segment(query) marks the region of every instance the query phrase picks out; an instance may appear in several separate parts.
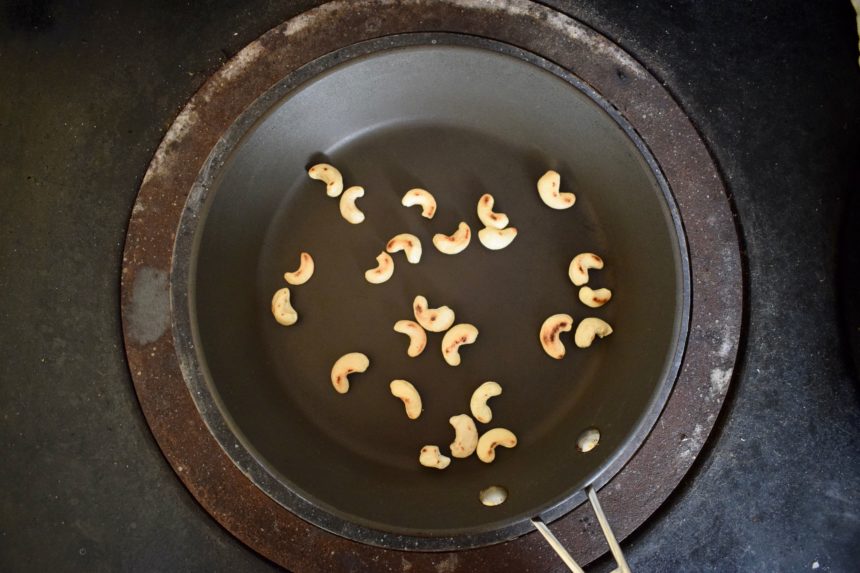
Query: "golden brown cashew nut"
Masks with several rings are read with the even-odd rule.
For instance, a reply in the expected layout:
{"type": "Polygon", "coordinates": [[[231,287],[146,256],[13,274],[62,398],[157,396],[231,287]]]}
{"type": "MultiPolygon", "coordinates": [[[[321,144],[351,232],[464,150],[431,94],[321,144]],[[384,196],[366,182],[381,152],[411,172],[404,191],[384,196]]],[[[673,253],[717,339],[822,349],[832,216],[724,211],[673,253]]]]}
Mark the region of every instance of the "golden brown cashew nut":
{"type": "Polygon", "coordinates": [[[417,419],[420,415],[422,411],[422,403],[421,398],[416,388],[409,382],[404,379],[393,380],[390,384],[390,390],[393,396],[401,399],[404,405],[407,417],[411,419],[417,419]]]}
{"type": "Polygon", "coordinates": [[[608,302],[611,298],[612,294],[610,290],[606,288],[602,288],[594,290],[586,286],[582,286],[579,291],[579,298],[582,303],[592,308],[597,308],[602,306],[608,302]]]}
{"type": "Polygon", "coordinates": [[[440,453],[438,446],[432,445],[427,445],[422,448],[419,457],[419,463],[423,466],[442,470],[448,467],[452,459],[440,453]]]}
{"type": "Polygon", "coordinates": [[[508,448],[514,448],[517,444],[517,438],[510,430],[503,428],[494,428],[482,435],[478,441],[477,448],[477,454],[480,460],[486,463],[490,463],[494,461],[495,457],[495,450],[497,446],[502,446],[508,448]]]}
{"type": "Polygon", "coordinates": [[[400,251],[404,251],[407,259],[411,264],[416,264],[420,261],[422,253],[422,248],[420,240],[414,234],[404,233],[395,236],[387,244],[386,251],[393,254],[400,251]]]}
{"type": "Polygon", "coordinates": [[[297,312],[292,306],[290,300],[290,293],[289,289],[285,287],[276,291],[272,299],[271,307],[272,313],[277,322],[282,325],[287,326],[295,324],[299,318],[297,312]]]}
{"type": "Polygon", "coordinates": [[[613,331],[610,325],[604,321],[598,318],[591,317],[583,319],[578,325],[574,336],[574,340],[577,347],[582,348],[586,348],[590,346],[596,336],[603,338],[610,335],[613,331]]]}
{"type": "Polygon", "coordinates": [[[457,229],[452,235],[448,236],[440,233],[435,235],[432,240],[437,249],[444,254],[452,255],[460,253],[469,245],[471,238],[471,228],[464,222],[460,222],[457,229]]]}
{"type": "Polygon", "coordinates": [[[510,227],[503,229],[497,229],[485,227],[478,232],[479,240],[487,249],[494,250],[500,250],[510,245],[517,235],[518,230],[514,227],[510,227]]]}
{"type": "Polygon", "coordinates": [[[569,277],[575,286],[581,286],[586,284],[589,279],[589,269],[595,269],[599,270],[603,268],[604,263],[601,257],[593,253],[580,253],[573,258],[569,266],[569,277]]]}
{"type": "Polygon", "coordinates": [[[478,329],[473,325],[464,323],[456,325],[446,332],[443,338],[441,346],[443,357],[448,364],[452,366],[458,366],[461,362],[459,350],[462,345],[471,344],[475,342],[479,333],[478,329]]]}
{"type": "Polygon", "coordinates": [[[455,431],[455,439],[450,445],[450,450],[453,457],[460,458],[465,458],[471,455],[475,450],[478,444],[478,432],[473,420],[468,415],[463,414],[450,417],[449,422],[453,427],[455,431]]]}
{"type": "Polygon", "coordinates": [[[362,373],[366,371],[370,364],[369,359],[364,353],[354,352],[343,356],[336,361],[331,372],[331,378],[332,384],[338,393],[344,394],[349,391],[350,384],[347,376],[353,373],[362,373]]]}
{"type": "Polygon", "coordinates": [[[386,252],[382,252],[376,258],[378,266],[365,272],[365,279],[372,284],[378,284],[383,283],[390,279],[394,270],[394,264],[393,260],[386,252]]]}
{"type": "Polygon", "coordinates": [[[400,320],[395,323],[394,330],[399,333],[405,334],[409,337],[410,341],[407,351],[408,357],[415,357],[421,354],[426,346],[427,340],[427,335],[423,328],[416,322],[409,320],[400,320]]]}
{"type": "Polygon", "coordinates": [[[336,168],[329,164],[321,163],[313,166],[308,170],[308,175],[313,179],[323,181],[327,185],[326,192],[329,197],[336,197],[340,196],[343,190],[343,179],[341,173],[336,168]]]}
{"type": "Polygon", "coordinates": [[[339,206],[342,217],[351,224],[359,224],[365,220],[365,215],[355,204],[356,199],[364,196],[365,192],[363,187],[357,186],[353,186],[344,191],[341,196],[339,206]]]}
{"type": "Polygon", "coordinates": [[[411,207],[417,205],[422,206],[422,216],[429,219],[433,218],[437,207],[435,198],[426,190],[418,188],[414,188],[406,192],[401,201],[402,205],[406,207],[411,207]]]}
{"type": "Polygon", "coordinates": [[[500,385],[493,381],[487,381],[480,385],[473,393],[470,402],[470,409],[472,414],[475,419],[482,423],[489,423],[492,419],[492,411],[486,402],[492,397],[498,396],[502,394],[502,389],[500,385]]]}
{"type": "Polygon", "coordinates": [[[306,252],[302,252],[300,255],[300,264],[298,269],[293,272],[288,272],[283,275],[286,282],[292,285],[300,285],[306,283],[312,276],[315,269],[314,262],[310,254],[306,252]]]}
{"type": "Polygon", "coordinates": [[[506,227],[509,223],[509,219],[507,215],[502,213],[497,213],[493,211],[494,201],[494,197],[490,194],[484,194],[479,200],[477,207],[477,214],[480,220],[487,228],[502,229],[506,227]]]}
{"type": "Polygon", "coordinates": [[[429,308],[427,299],[420,295],[415,297],[413,304],[413,309],[415,317],[419,324],[426,330],[433,332],[441,332],[449,329],[454,322],[455,318],[455,314],[453,310],[447,306],[444,306],[434,309],[429,308]]]}
{"type": "Polygon", "coordinates": [[[540,330],[540,341],[545,352],[551,357],[557,359],[563,358],[566,352],[565,346],[560,339],[561,333],[568,332],[572,329],[573,319],[570,315],[564,314],[555,314],[545,320],[540,330]]]}
{"type": "Polygon", "coordinates": [[[550,170],[545,173],[537,182],[537,189],[542,200],[546,205],[554,209],[560,210],[569,208],[574,205],[576,198],[573,193],[560,193],[560,176],[557,172],[550,170]]]}

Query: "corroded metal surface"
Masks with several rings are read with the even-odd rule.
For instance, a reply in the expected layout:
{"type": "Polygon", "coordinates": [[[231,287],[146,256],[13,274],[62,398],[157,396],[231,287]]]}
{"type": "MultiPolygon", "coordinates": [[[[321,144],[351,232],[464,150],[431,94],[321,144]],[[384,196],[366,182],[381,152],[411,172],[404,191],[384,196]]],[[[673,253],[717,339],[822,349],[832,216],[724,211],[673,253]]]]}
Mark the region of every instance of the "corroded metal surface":
{"type": "MultiPolygon", "coordinates": [[[[245,48],[202,86],[170,128],[148,169],[130,222],[123,267],[122,304],[126,350],[137,393],[155,437],[177,474],[209,513],[238,538],[268,558],[292,570],[409,571],[543,571],[559,569],[561,564],[536,533],[490,547],[449,553],[397,552],[351,541],[309,525],[284,509],[252,484],[230,461],[200,419],[179,370],[170,322],[168,285],[176,229],[185,200],[206,158],[223,133],[252,102],[290,72],[333,50],[364,40],[401,33],[439,31],[488,37],[534,52],[573,72],[611,102],[633,125],[654,154],[676,197],[688,237],[693,283],[693,302],[688,346],[678,381],[660,420],[633,459],[600,492],[601,503],[619,539],[627,536],[661,505],[689,469],[712,428],[727,392],[738,348],[742,316],[741,260],[731,210],[715,165],[693,125],[657,79],[617,46],[573,19],[527,0],[413,0],[401,1],[331,2],[282,24],[245,48]]],[[[582,506],[550,525],[580,562],[588,563],[607,549],[588,507],[582,506]]]]}

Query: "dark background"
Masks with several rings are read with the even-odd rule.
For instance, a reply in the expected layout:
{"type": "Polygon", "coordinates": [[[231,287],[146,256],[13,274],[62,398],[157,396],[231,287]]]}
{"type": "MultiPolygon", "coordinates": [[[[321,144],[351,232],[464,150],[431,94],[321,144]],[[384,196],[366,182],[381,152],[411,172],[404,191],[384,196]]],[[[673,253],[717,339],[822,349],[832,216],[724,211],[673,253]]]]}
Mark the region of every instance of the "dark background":
{"type": "MultiPolygon", "coordinates": [[[[269,29],[315,2],[236,2],[0,2],[0,571],[268,571],[277,569],[235,540],[199,507],[165,462],[142,417],[124,360],[119,315],[119,275],[126,224],[147,164],[175,115],[203,81],[237,51],[269,29]]],[[[624,547],[635,571],[806,571],[856,571],[860,552],[860,419],[856,377],[851,377],[851,342],[860,339],[857,278],[860,225],[856,195],[860,157],[860,72],[854,14],[849,1],[589,2],[550,2],[620,43],[660,78],[692,117],[719,164],[736,205],[747,260],[748,298],[745,350],[717,430],[680,490],[624,547]]]]}

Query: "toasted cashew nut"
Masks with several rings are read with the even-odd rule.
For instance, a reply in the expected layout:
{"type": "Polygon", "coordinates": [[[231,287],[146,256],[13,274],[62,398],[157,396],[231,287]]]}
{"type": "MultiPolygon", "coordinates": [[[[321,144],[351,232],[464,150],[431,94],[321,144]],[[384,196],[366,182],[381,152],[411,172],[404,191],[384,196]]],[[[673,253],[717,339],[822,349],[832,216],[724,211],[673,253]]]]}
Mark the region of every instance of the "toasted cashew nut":
{"type": "Polygon", "coordinates": [[[419,457],[419,463],[423,466],[442,470],[443,469],[447,468],[451,461],[449,457],[442,455],[438,447],[434,445],[427,445],[422,448],[419,457]]]}
{"type": "Polygon", "coordinates": [[[540,330],[540,340],[544,350],[550,357],[557,359],[563,358],[566,352],[565,346],[560,339],[561,332],[568,332],[572,329],[573,319],[570,315],[564,314],[555,314],[545,320],[540,330]]]}
{"type": "Polygon", "coordinates": [[[465,458],[471,455],[475,450],[478,444],[478,432],[473,420],[468,415],[463,414],[450,417],[449,422],[453,427],[455,431],[455,439],[450,445],[450,450],[453,457],[460,458],[465,458]]]}
{"type": "Polygon", "coordinates": [[[404,207],[411,207],[417,205],[422,206],[422,216],[431,220],[436,213],[436,201],[432,194],[425,190],[417,187],[406,192],[403,197],[401,202],[404,207]]]}
{"type": "Polygon", "coordinates": [[[594,290],[586,286],[582,286],[579,291],[579,298],[581,302],[587,306],[594,308],[600,307],[607,303],[611,299],[612,295],[610,290],[606,288],[602,288],[594,290]]]}
{"type": "Polygon", "coordinates": [[[501,229],[505,228],[509,223],[509,219],[506,214],[493,212],[494,198],[491,194],[484,194],[479,200],[477,207],[477,214],[481,222],[488,228],[501,229]]]}
{"type": "Polygon", "coordinates": [[[343,190],[343,179],[341,174],[338,169],[329,164],[322,163],[312,166],[308,171],[308,175],[313,179],[323,181],[327,186],[326,192],[329,197],[336,197],[340,196],[343,190]]]}
{"type": "Polygon", "coordinates": [[[283,275],[286,282],[292,285],[300,285],[306,283],[312,276],[315,269],[314,262],[310,254],[306,252],[302,252],[300,255],[300,266],[295,272],[288,272],[283,275]]]}
{"type": "Polygon", "coordinates": [[[454,322],[455,318],[455,314],[453,310],[447,306],[444,306],[433,309],[429,308],[427,299],[420,295],[415,297],[413,304],[413,309],[416,319],[421,326],[425,329],[432,332],[441,332],[449,329],[454,322]]]}
{"type": "Polygon", "coordinates": [[[334,387],[338,393],[345,394],[349,389],[350,384],[347,376],[353,373],[362,373],[366,371],[369,366],[369,359],[364,353],[355,352],[346,354],[337,360],[334,365],[331,372],[331,380],[334,387]]]}
{"type": "Polygon", "coordinates": [[[437,249],[444,254],[452,255],[460,253],[469,245],[471,238],[471,228],[464,222],[460,222],[457,229],[452,235],[448,236],[440,233],[435,235],[432,240],[437,249]]]}
{"type": "Polygon", "coordinates": [[[409,320],[400,320],[395,323],[394,330],[399,333],[405,334],[409,337],[410,341],[407,351],[408,357],[415,357],[421,354],[426,346],[427,340],[427,335],[423,328],[416,322],[409,320]]]}
{"type": "Polygon", "coordinates": [[[598,318],[591,317],[583,319],[579,324],[575,332],[574,339],[576,346],[580,348],[586,348],[590,346],[596,336],[603,338],[611,334],[613,331],[610,325],[604,321],[598,318]]]}
{"type": "Polygon", "coordinates": [[[586,284],[589,279],[588,269],[595,269],[599,270],[603,268],[604,264],[603,260],[598,255],[591,253],[580,253],[573,258],[569,266],[569,277],[575,286],[581,286],[586,284]]]}
{"type": "Polygon", "coordinates": [[[459,351],[460,346],[474,343],[478,337],[479,331],[474,325],[464,323],[456,325],[446,332],[443,338],[441,347],[443,356],[446,362],[452,366],[458,366],[461,362],[459,351]]]}
{"type": "Polygon", "coordinates": [[[394,263],[392,258],[385,252],[381,252],[376,258],[378,266],[365,272],[365,277],[367,281],[373,284],[379,284],[385,282],[391,278],[394,270],[394,263]]]}
{"type": "Polygon", "coordinates": [[[514,226],[503,229],[497,229],[485,227],[478,232],[480,242],[487,248],[491,250],[499,250],[505,248],[513,241],[517,234],[517,230],[514,226]]]}
{"type": "Polygon", "coordinates": [[[473,392],[470,403],[470,410],[475,419],[482,423],[489,423],[492,418],[492,412],[490,408],[487,404],[488,399],[502,394],[502,389],[500,385],[493,381],[487,381],[482,384],[473,392]]]}
{"type": "Polygon", "coordinates": [[[550,170],[545,173],[537,182],[537,189],[542,200],[547,206],[558,210],[570,208],[574,205],[576,198],[573,193],[560,193],[560,176],[557,172],[550,170]]]}
{"type": "Polygon", "coordinates": [[[395,236],[387,244],[386,251],[393,254],[400,251],[404,251],[407,259],[411,264],[416,264],[420,261],[422,253],[422,248],[420,240],[414,234],[404,233],[395,236]]]}
{"type": "Polygon", "coordinates": [[[272,313],[277,322],[282,325],[287,326],[295,324],[299,318],[297,312],[292,306],[290,300],[290,291],[287,287],[277,290],[273,296],[271,305],[272,313]]]}
{"type": "Polygon", "coordinates": [[[352,186],[342,193],[340,200],[340,213],[345,220],[352,224],[359,224],[365,220],[365,215],[355,204],[356,199],[364,196],[365,192],[363,187],[357,186],[352,186]]]}
{"type": "Polygon", "coordinates": [[[409,382],[404,379],[393,380],[390,384],[390,390],[393,396],[400,398],[403,402],[408,419],[417,419],[420,415],[422,411],[422,403],[421,398],[416,388],[409,382]]]}
{"type": "Polygon", "coordinates": [[[494,428],[483,434],[478,441],[477,448],[477,454],[480,460],[486,463],[490,463],[494,461],[495,457],[495,450],[497,446],[502,446],[508,448],[514,448],[517,444],[517,438],[510,430],[503,428],[494,428]]]}

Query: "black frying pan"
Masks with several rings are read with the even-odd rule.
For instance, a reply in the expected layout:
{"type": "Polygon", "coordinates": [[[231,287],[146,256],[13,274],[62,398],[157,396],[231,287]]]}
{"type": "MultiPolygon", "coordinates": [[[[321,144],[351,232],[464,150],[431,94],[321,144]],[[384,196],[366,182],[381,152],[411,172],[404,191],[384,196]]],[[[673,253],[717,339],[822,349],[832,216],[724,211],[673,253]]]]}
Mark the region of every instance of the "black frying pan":
{"type": "Polygon", "coordinates": [[[389,547],[429,549],[463,548],[514,537],[528,529],[531,516],[557,517],[581,501],[584,486],[605,483],[626,461],[650,429],[673,383],[683,346],[689,293],[683,237],[668,190],[631,129],[589,89],[544,60],[487,42],[487,49],[460,46],[453,35],[438,45],[381,50],[380,42],[329,56],[330,71],[307,82],[300,71],[282,82],[246,113],[215,151],[187,205],[177,246],[173,281],[177,343],[196,404],[227,453],[267,493],[309,521],[352,538],[389,547]],[[505,393],[492,401],[493,422],[479,431],[500,425],[515,431],[520,444],[486,465],[473,456],[440,471],[419,466],[417,457],[423,444],[438,444],[445,452],[454,435],[447,418],[468,411],[471,392],[486,379],[498,381],[505,393]],[[396,320],[413,318],[411,304],[417,294],[427,295],[431,306],[452,306],[459,322],[471,322],[481,330],[477,343],[464,348],[460,367],[447,366],[439,351],[442,335],[429,333],[428,348],[416,359],[406,357],[407,338],[391,329],[396,320]],[[460,255],[441,255],[430,242],[435,232],[450,233],[464,220],[477,232],[476,202],[483,193],[492,193],[520,234],[509,248],[493,253],[476,240],[460,255]],[[565,335],[569,354],[559,362],[544,354],[537,335],[544,318],[559,312],[604,318],[616,332],[582,351],[565,335]],[[306,167],[324,159],[341,169],[346,185],[363,185],[367,195],[357,202],[368,218],[360,225],[347,224],[321,183],[307,178],[306,167]],[[606,269],[592,273],[591,287],[611,287],[615,296],[603,309],[582,306],[566,272],[572,256],[585,250],[600,254],[606,269]],[[272,294],[285,285],[282,274],[297,267],[301,250],[313,254],[317,270],[308,284],[290,288],[301,320],[293,327],[278,326],[269,311],[272,294]],[[379,286],[363,278],[392,235],[413,232],[424,244],[424,256],[416,266],[397,253],[393,279],[379,286]],[[353,378],[349,394],[336,394],[328,378],[335,359],[353,350],[368,354],[372,368],[353,378]],[[534,183],[547,168],[561,172],[563,190],[577,193],[573,209],[553,212],[540,201],[534,183]],[[408,378],[422,393],[424,413],[411,422],[387,385],[393,378],[408,378]],[[430,189],[439,203],[432,221],[400,205],[402,194],[413,186],[430,189]],[[489,485],[504,485],[510,496],[501,506],[483,507],[477,493],[489,485]],[[586,455],[577,451],[575,438],[589,426],[601,430],[600,446],[586,455]]]}

